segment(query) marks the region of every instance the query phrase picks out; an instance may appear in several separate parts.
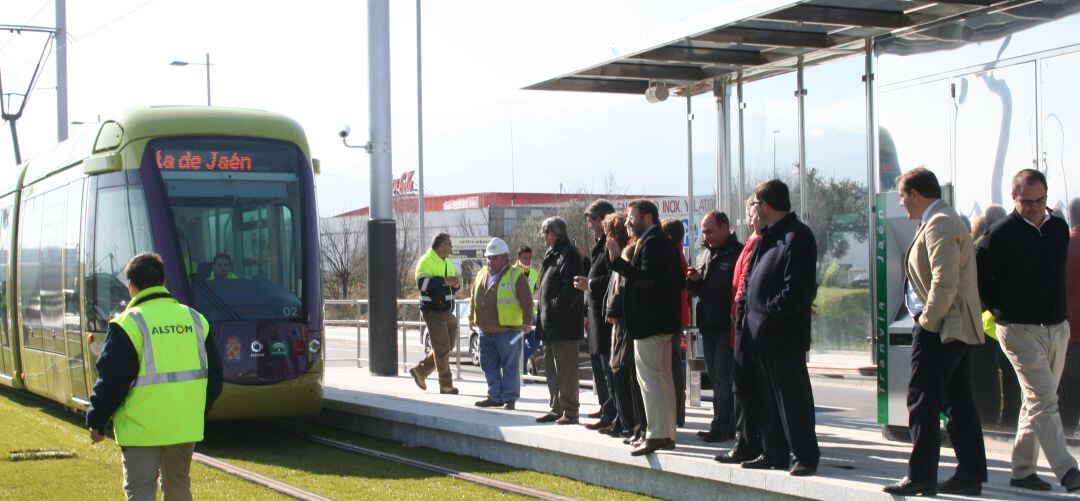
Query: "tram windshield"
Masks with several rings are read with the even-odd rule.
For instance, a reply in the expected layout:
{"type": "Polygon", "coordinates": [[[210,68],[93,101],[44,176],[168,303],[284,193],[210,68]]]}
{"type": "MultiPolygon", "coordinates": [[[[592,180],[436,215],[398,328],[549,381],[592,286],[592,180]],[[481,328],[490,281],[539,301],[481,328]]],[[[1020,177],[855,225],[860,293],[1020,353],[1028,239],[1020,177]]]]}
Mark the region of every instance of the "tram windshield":
{"type": "Polygon", "coordinates": [[[301,243],[301,188],[298,172],[302,163],[300,153],[294,145],[276,141],[228,138],[171,138],[150,143],[147,160],[155,163],[161,174],[171,209],[176,236],[193,296],[193,306],[213,321],[284,319],[302,318],[303,254],[301,243]]]}

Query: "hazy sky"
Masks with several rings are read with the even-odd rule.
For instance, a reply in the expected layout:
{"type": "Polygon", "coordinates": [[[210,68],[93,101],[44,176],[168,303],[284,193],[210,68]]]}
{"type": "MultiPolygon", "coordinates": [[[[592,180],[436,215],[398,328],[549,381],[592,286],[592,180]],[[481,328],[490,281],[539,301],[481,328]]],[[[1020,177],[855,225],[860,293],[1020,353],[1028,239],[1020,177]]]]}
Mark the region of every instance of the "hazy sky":
{"type": "MultiPolygon", "coordinates": [[[[685,101],[677,99],[650,105],[641,96],[525,91],[521,87],[612,57],[615,47],[626,49],[633,39],[728,8],[745,8],[754,2],[689,0],[662,5],[641,0],[545,1],[473,0],[423,3],[425,170],[428,194],[445,194],[476,191],[552,191],[602,188],[602,178],[611,171],[625,191],[671,194],[686,193],[685,101]]],[[[107,2],[68,0],[70,120],[90,122],[130,106],[172,104],[203,105],[206,99],[204,66],[170,67],[172,60],[199,62],[210,52],[213,105],[267,109],[293,117],[306,129],[314,157],[321,159],[324,173],[318,181],[320,211],[325,215],[368,205],[368,154],[341,146],[336,134],[342,123],[352,125],[354,142],[363,143],[367,136],[367,89],[366,2],[344,1],[286,2],[282,1],[118,0],[107,2]]],[[[393,150],[394,174],[416,168],[415,1],[391,1],[393,150]]],[[[55,60],[51,54],[18,127],[24,159],[56,143],[55,60]]],[[[23,92],[46,39],[42,34],[0,34],[0,66],[5,92],[23,92]]],[[[695,99],[695,173],[695,189],[704,190],[713,184],[715,127],[710,97],[695,99]]],[[[54,25],[54,1],[5,1],[0,24],[54,25]]],[[[780,127],[778,163],[791,165],[794,149],[794,115],[759,127],[761,135],[780,127]]],[[[14,173],[10,139],[6,126],[0,133],[0,174],[14,173]]],[[[757,112],[786,112],[792,93],[783,88],[757,112]]],[[[853,108],[850,129],[859,130],[861,117],[853,108]]],[[[92,127],[71,125],[72,136],[92,127]]],[[[759,140],[759,151],[772,151],[759,140]]],[[[853,103],[860,105],[856,86],[853,103]]]]}

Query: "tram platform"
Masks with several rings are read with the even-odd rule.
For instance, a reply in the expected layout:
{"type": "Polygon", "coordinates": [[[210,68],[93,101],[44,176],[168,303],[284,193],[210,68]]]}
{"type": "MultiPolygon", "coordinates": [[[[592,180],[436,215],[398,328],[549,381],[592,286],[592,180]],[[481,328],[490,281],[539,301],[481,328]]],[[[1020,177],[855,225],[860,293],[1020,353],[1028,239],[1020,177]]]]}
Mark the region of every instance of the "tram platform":
{"type": "MultiPolygon", "coordinates": [[[[696,436],[696,431],[706,429],[712,407],[687,407],[687,425],[679,430],[676,450],[632,458],[629,445],[579,426],[540,424],[533,421],[547,410],[547,387],[542,384],[525,384],[516,411],[481,409],[473,405],[486,395],[486,383],[475,378],[456,382],[460,395],[438,395],[434,379],[425,393],[419,390],[408,375],[385,377],[371,376],[367,368],[334,367],[326,371],[324,410],[318,421],[324,425],[484,459],[493,462],[570,477],[593,484],[670,499],[756,499],[798,498],[863,501],[895,499],[880,489],[904,476],[910,444],[886,441],[876,423],[830,416],[830,408],[819,408],[817,430],[823,456],[816,477],[792,477],[785,471],[748,470],[712,461],[714,455],[727,452],[732,443],[706,444],[696,436]]],[[[989,457],[990,481],[984,486],[982,499],[1059,499],[1067,496],[1059,485],[1051,493],[1037,493],[1009,487],[1009,459],[1006,454],[994,453],[989,457]]],[[[951,449],[942,448],[940,476],[943,481],[956,465],[951,449]]],[[[591,392],[582,390],[582,415],[598,410],[591,392]]],[[[1039,469],[1044,480],[1054,480],[1048,468],[1039,469]]]]}

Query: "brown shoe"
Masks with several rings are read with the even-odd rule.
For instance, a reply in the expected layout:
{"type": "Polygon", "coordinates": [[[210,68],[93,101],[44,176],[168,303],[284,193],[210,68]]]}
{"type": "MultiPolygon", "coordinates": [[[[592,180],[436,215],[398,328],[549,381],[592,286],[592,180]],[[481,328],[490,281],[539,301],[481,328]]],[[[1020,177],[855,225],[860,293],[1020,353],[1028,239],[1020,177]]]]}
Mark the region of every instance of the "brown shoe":
{"type": "Polygon", "coordinates": [[[559,415],[550,412],[538,418],[536,418],[536,422],[541,423],[548,423],[555,422],[560,419],[561,419],[559,415]]]}
{"type": "Polygon", "coordinates": [[[560,425],[564,425],[579,424],[579,419],[576,417],[570,417],[564,416],[556,420],[556,424],[560,425]]]}
{"type": "Polygon", "coordinates": [[[409,369],[409,373],[413,378],[417,386],[422,390],[426,391],[427,387],[426,382],[424,377],[419,374],[415,367],[409,369]]]}
{"type": "Polygon", "coordinates": [[[656,452],[658,450],[675,450],[675,442],[669,438],[663,438],[661,439],[646,439],[641,445],[634,449],[631,453],[632,456],[640,456],[656,452]]]}
{"type": "Polygon", "coordinates": [[[600,411],[594,412],[587,415],[586,417],[593,419],[598,419],[602,417],[603,416],[603,412],[601,409],[600,411]]]}
{"type": "Polygon", "coordinates": [[[451,386],[449,387],[441,387],[440,389],[440,393],[443,394],[448,394],[455,395],[459,393],[459,390],[456,388],[451,386]]]}
{"type": "Polygon", "coordinates": [[[604,428],[610,427],[612,423],[609,421],[602,420],[585,426],[588,430],[600,430],[604,428]]]}

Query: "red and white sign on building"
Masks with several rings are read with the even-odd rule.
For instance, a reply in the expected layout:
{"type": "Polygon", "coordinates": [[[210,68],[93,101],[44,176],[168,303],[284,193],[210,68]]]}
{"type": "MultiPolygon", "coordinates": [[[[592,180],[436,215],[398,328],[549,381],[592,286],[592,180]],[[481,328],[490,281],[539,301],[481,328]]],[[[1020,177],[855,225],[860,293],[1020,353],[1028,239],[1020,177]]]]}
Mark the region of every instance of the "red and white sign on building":
{"type": "Polygon", "coordinates": [[[392,194],[397,195],[412,194],[417,190],[413,178],[414,178],[415,170],[402,173],[400,177],[392,180],[392,194]]]}

